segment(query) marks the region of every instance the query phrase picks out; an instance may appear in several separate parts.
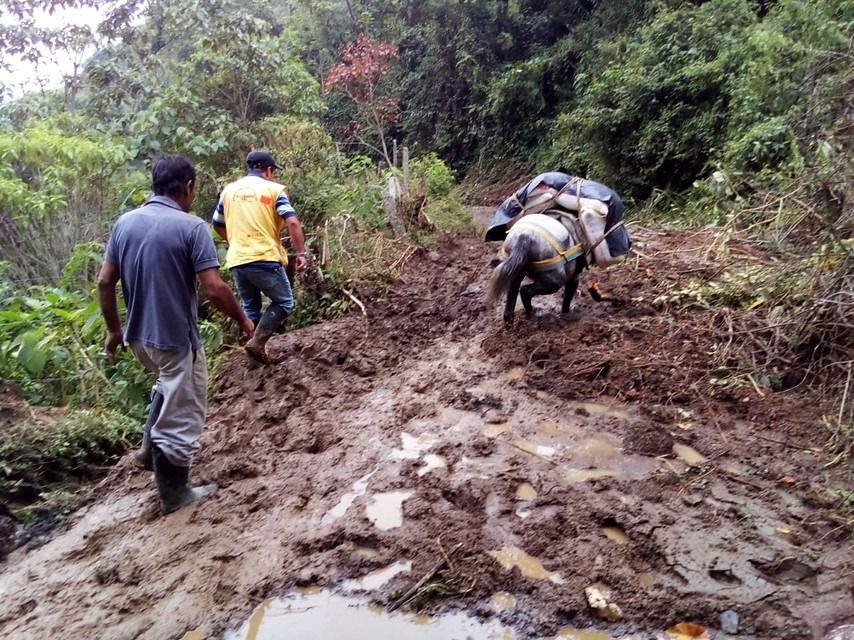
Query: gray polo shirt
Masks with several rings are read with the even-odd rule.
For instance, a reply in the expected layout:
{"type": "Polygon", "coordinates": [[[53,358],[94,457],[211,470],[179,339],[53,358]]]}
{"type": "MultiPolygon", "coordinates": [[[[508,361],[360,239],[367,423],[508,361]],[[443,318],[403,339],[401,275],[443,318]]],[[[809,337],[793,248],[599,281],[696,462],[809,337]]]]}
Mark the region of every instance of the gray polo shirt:
{"type": "Polygon", "coordinates": [[[196,288],[196,272],[219,266],[216,250],[204,220],[183,211],[176,202],[165,196],[154,196],[141,207],[120,216],[113,228],[106,249],[105,260],[117,266],[120,273],[122,291],[127,310],[124,337],[124,343],[141,342],[150,347],[165,350],[180,350],[199,347],[201,340],[197,329],[198,303],[196,288]]]}

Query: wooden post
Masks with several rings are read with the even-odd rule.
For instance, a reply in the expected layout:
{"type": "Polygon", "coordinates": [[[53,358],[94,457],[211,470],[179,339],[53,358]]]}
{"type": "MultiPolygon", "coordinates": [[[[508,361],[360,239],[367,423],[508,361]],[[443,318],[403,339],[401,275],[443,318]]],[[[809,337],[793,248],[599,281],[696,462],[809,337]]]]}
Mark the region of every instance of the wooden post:
{"type": "Polygon", "coordinates": [[[410,176],[409,159],[409,150],[407,145],[402,148],[402,158],[403,180],[403,191],[408,194],[409,180],[410,176]]]}
{"type": "Polygon", "coordinates": [[[382,200],[387,218],[394,232],[395,237],[399,239],[405,237],[406,233],[406,227],[400,210],[402,198],[401,187],[397,177],[392,174],[388,177],[387,186],[383,189],[382,196],[382,200]]]}
{"type": "Polygon", "coordinates": [[[393,166],[396,167],[398,163],[398,151],[397,140],[393,138],[393,155],[392,153],[393,166]]]}

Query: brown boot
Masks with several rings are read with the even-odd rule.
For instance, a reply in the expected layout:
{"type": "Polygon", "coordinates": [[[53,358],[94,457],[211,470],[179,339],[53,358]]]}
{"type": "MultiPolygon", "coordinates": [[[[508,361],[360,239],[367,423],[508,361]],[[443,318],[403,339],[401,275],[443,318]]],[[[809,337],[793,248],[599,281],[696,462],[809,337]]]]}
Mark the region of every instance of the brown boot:
{"type": "Polygon", "coordinates": [[[258,323],[251,339],[246,343],[244,347],[247,353],[254,359],[265,364],[270,364],[271,362],[266,352],[266,344],[272,336],[286,320],[288,314],[278,306],[270,306],[265,312],[258,323]]]}

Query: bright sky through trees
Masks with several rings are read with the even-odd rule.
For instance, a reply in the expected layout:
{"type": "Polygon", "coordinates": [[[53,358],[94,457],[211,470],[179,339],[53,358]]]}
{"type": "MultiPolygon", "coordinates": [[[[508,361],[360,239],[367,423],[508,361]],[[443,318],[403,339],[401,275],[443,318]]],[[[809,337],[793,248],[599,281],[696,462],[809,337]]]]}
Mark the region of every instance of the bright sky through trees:
{"type": "MultiPolygon", "coordinates": [[[[94,47],[89,47],[75,56],[68,56],[65,52],[54,57],[43,58],[36,63],[26,60],[19,56],[8,56],[4,62],[9,68],[0,65],[0,87],[5,87],[8,93],[7,97],[18,97],[26,91],[41,90],[59,87],[64,76],[73,73],[76,64],[79,68],[88,56],[94,52],[94,47]]],[[[44,29],[56,30],[69,26],[87,26],[94,33],[102,17],[101,12],[92,6],[80,8],[58,8],[52,13],[42,10],[36,11],[33,16],[34,26],[44,29]]],[[[0,23],[11,24],[17,19],[3,12],[0,16],[0,23]]]]}

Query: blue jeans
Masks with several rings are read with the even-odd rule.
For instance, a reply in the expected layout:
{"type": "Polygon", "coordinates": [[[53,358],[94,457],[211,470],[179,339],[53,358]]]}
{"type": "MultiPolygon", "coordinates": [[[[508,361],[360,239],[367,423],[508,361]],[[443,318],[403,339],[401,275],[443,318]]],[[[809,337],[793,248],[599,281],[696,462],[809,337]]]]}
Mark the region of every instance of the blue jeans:
{"type": "Polygon", "coordinates": [[[231,271],[246,314],[256,325],[261,318],[262,300],[262,294],[269,298],[271,302],[271,306],[276,305],[288,314],[294,309],[294,299],[291,287],[284,269],[281,265],[259,265],[254,263],[232,267],[231,271]]]}

